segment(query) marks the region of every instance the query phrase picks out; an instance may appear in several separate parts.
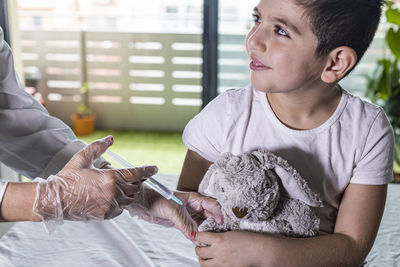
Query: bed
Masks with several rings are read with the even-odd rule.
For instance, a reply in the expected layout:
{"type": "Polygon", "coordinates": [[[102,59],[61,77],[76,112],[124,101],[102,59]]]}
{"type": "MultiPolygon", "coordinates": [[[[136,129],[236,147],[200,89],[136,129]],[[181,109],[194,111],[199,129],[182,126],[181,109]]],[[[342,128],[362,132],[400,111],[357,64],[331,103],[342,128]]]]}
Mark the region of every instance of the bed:
{"type": "MultiPolygon", "coordinates": [[[[199,266],[194,250],[194,245],[177,230],[150,224],[144,221],[132,218],[125,212],[115,219],[97,223],[66,222],[63,226],[59,227],[49,236],[45,231],[42,224],[38,223],[24,222],[17,223],[0,239],[0,266],[4,267],[13,266],[55,266],[59,267],[98,266],[179,267],[199,266]]],[[[398,220],[400,216],[400,210],[396,208],[396,204],[400,202],[400,184],[390,184],[389,189],[387,205],[380,230],[374,246],[368,257],[368,262],[366,266],[400,266],[400,225],[398,220]]],[[[156,178],[173,188],[178,178],[174,175],[158,175],[156,178]]]]}

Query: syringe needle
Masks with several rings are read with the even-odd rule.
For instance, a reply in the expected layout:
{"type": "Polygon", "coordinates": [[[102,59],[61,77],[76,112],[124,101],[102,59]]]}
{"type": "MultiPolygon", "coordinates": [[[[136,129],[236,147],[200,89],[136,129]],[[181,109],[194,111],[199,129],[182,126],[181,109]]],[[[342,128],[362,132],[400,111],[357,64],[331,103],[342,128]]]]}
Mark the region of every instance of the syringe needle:
{"type": "Polygon", "coordinates": [[[172,195],[172,200],[178,204],[181,205],[183,205],[182,201],[174,195],[172,195]]]}
{"type": "MultiPolygon", "coordinates": [[[[174,195],[172,191],[170,190],[165,186],[156,180],[152,177],[150,177],[143,182],[152,188],[161,195],[167,199],[171,199],[175,202],[180,205],[183,205],[182,201],[174,195]]],[[[118,155],[106,149],[106,153],[122,165],[127,168],[134,168],[134,166],[124,159],[118,155]]]]}

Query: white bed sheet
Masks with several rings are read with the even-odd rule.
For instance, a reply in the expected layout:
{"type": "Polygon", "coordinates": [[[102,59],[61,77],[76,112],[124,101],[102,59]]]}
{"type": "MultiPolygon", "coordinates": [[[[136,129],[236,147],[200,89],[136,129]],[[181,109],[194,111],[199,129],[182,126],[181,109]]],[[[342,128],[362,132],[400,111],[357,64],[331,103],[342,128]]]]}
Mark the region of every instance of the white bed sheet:
{"type": "MultiPolygon", "coordinates": [[[[55,232],[49,236],[45,231],[42,224],[26,222],[16,223],[0,241],[0,266],[4,267],[13,266],[55,266],[59,267],[102,266],[173,267],[199,267],[194,250],[194,245],[175,229],[155,225],[130,217],[126,212],[113,220],[96,223],[67,222],[62,226],[57,228],[55,232]]],[[[367,266],[400,266],[400,211],[397,207],[400,202],[400,185],[390,184],[388,194],[388,199],[381,227],[375,244],[368,258],[367,266]]],[[[172,187],[176,184],[177,177],[170,175],[158,175],[157,178],[172,187]]]]}

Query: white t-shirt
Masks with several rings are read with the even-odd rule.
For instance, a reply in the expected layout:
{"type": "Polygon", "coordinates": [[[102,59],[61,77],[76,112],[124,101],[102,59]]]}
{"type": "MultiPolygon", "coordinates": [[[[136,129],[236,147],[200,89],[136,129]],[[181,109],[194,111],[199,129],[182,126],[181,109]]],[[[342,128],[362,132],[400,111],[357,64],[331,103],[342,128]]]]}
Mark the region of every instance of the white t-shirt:
{"type": "Polygon", "coordinates": [[[335,225],[339,204],[343,193],[349,183],[378,185],[390,182],[393,178],[394,136],[391,126],[385,114],[381,108],[363,101],[358,97],[352,95],[344,90],[339,104],[335,112],[325,123],[311,130],[294,130],[287,127],[280,122],[273,112],[264,93],[250,85],[246,88],[226,91],[214,99],[195,117],[186,126],[183,135],[183,141],[186,147],[212,162],[216,161],[222,153],[229,152],[239,154],[262,148],[266,149],[287,160],[307,180],[310,187],[313,191],[319,193],[323,201],[324,207],[314,209],[321,220],[320,233],[332,233],[335,225]]]}

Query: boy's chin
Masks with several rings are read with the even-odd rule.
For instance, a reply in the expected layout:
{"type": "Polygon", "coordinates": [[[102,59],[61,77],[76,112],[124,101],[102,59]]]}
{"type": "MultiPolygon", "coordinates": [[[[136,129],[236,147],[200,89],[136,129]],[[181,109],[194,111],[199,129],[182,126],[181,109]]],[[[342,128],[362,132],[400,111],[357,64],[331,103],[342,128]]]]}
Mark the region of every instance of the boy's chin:
{"type": "Polygon", "coordinates": [[[272,91],[268,85],[262,83],[258,83],[254,81],[251,81],[252,86],[258,91],[265,93],[271,93],[272,91]]]}

